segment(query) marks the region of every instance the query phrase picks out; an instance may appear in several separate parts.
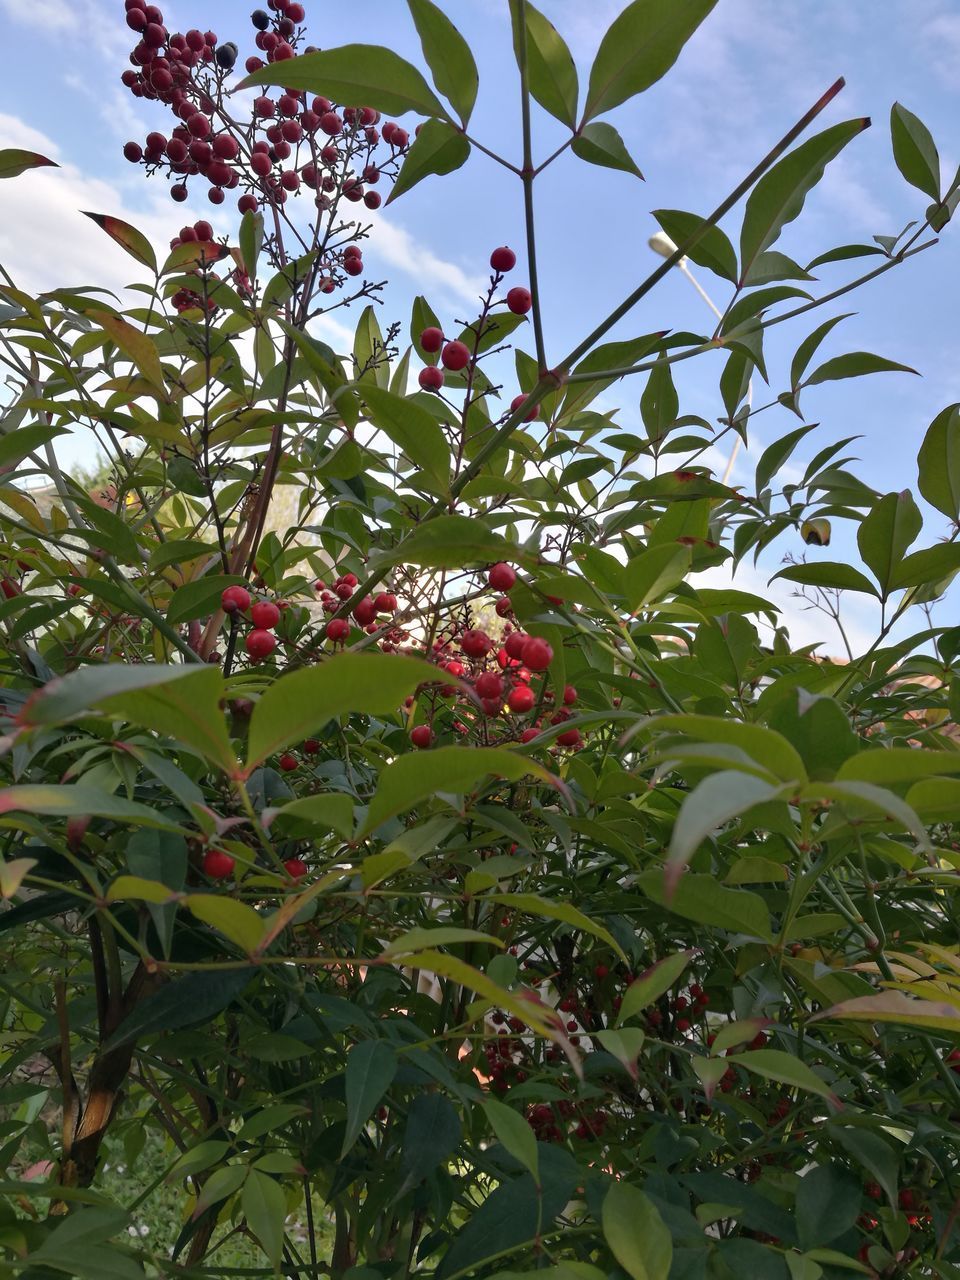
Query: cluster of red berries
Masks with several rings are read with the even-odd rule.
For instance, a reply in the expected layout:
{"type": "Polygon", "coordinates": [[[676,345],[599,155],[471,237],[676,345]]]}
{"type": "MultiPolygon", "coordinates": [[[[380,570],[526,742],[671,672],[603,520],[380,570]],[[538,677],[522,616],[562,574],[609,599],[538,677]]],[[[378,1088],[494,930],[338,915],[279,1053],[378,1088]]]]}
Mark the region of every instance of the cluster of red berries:
{"type": "MultiPolygon", "coordinates": [[[[477,360],[476,352],[460,339],[447,340],[442,330],[434,325],[421,330],[419,341],[422,351],[430,356],[439,356],[439,363],[428,364],[419,374],[419,385],[424,390],[437,393],[445,386],[445,371],[460,373],[477,360]]],[[[503,274],[512,270],[516,263],[516,254],[508,246],[501,246],[491,253],[490,263],[493,273],[491,291],[495,290],[503,274]]],[[[526,315],[532,307],[532,297],[528,289],[515,286],[507,292],[505,302],[508,309],[516,315],[526,315]]],[[[520,396],[511,405],[515,411],[526,397],[520,396]]],[[[536,405],[526,420],[535,419],[540,409],[536,405]]]]}
{"type": "MultiPolygon", "coordinates": [[[[398,606],[396,595],[391,592],[381,592],[374,596],[367,596],[357,601],[351,612],[354,622],[368,634],[375,634],[383,624],[377,619],[396,613],[398,606]]],[[[314,588],[319,594],[320,602],[325,612],[335,613],[354,596],[359,581],[354,573],[345,573],[337,578],[330,588],[322,581],[317,581],[314,588]]],[[[351,625],[348,618],[334,618],[326,625],[325,634],[333,643],[346,643],[351,631],[351,625]]],[[[401,639],[403,633],[397,633],[401,639]]]]}
{"type": "MultiPolygon", "coordinates": [[[[390,120],[379,129],[380,113],[369,107],[349,107],[339,111],[324,96],[310,97],[289,87],[274,98],[265,93],[255,99],[251,123],[241,127],[224,108],[224,83],[240,57],[236,43],[219,41],[215,32],[192,29],[183,34],[167,32],[160,9],[141,0],[125,0],[127,24],[140,37],[121,80],[135,97],[159,101],[170,107],[178,122],[169,135],[153,130],[142,144],[129,140],[123,153],[131,163],[144,163],[151,172],[162,170],[175,179],[170,189],[174,201],[187,200],[189,177],[200,176],[209,184],[208,197],[213,204],[222,204],[226,191],[240,189],[239,212],[255,211],[263,199],[278,206],[303,187],[313,191],[318,208],[330,208],[337,192],[374,210],[383,202],[374,189],[384,171],[392,176],[410,141],[408,133],[390,120]],[[381,140],[390,148],[390,156],[378,164],[373,155],[381,140]]],[[[251,14],[258,54],[248,57],[244,65],[248,74],[315,48],[303,46],[304,6],[294,0],[269,0],[268,8],[251,14]]]]}
{"type": "Polygon", "coordinates": [[[260,600],[253,604],[251,594],[242,586],[230,586],[223,591],[221,598],[221,607],[228,616],[235,618],[239,615],[249,615],[252,626],[245,638],[245,649],[253,662],[263,661],[275,651],[278,642],[274,630],[280,621],[282,614],[281,606],[269,600],[260,600]]]}
{"type": "Polygon", "coordinates": [[[567,1099],[560,1099],[553,1103],[534,1104],[527,1109],[525,1118],[539,1141],[557,1143],[564,1141],[569,1136],[586,1141],[599,1140],[605,1131],[608,1120],[607,1113],[597,1108],[578,1113],[576,1105],[567,1099]],[[571,1133],[565,1126],[580,1115],[571,1133]]]}
{"type": "MultiPolygon", "coordinates": [[[[205,852],[201,862],[203,873],[210,879],[219,881],[230,878],[234,873],[237,861],[223,849],[211,848],[205,852]]],[[[291,857],[283,862],[284,869],[291,880],[298,881],[308,874],[309,868],[301,858],[291,857]]]]}
{"type": "MultiPolygon", "coordinates": [[[[687,994],[681,993],[667,1003],[666,1010],[656,1007],[650,1010],[646,1016],[647,1026],[655,1031],[663,1027],[666,1020],[672,1017],[673,1030],[683,1035],[690,1031],[693,1019],[703,1017],[710,1002],[709,997],[699,983],[691,983],[687,994]]],[[[755,1044],[750,1047],[759,1048],[767,1041],[761,1032],[755,1044]]],[[[715,1035],[708,1036],[707,1043],[712,1045],[715,1035]]]]}

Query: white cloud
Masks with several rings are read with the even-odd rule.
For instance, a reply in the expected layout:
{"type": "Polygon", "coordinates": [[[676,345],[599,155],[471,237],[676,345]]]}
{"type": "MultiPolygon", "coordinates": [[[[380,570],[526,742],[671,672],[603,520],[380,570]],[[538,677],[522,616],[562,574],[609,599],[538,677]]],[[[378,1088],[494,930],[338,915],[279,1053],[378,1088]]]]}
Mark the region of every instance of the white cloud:
{"type": "Polygon", "coordinates": [[[485,290],[487,281],[481,276],[473,276],[459,266],[440,257],[420,242],[407,230],[381,216],[374,220],[374,232],[371,244],[373,254],[401,271],[416,281],[418,290],[435,289],[445,294],[448,299],[466,302],[473,307],[485,290]]]}

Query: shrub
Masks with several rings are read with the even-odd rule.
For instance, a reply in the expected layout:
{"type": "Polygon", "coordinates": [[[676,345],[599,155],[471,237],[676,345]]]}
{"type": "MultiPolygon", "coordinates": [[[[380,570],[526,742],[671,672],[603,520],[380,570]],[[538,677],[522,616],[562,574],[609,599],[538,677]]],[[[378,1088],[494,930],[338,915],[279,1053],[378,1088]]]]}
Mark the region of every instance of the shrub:
{"type": "MultiPolygon", "coordinates": [[[[3,898],[5,1265],[23,1276],[259,1275],[460,1279],[534,1271],[561,1280],[960,1275],[955,1183],[960,1097],[960,952],[952,902],[957,856],[956,630],[928,614],[960,566],[960,410],[950,405],[932,423],[918,456],[918,490],[949,536],[927,531],[912,492],[876,494],[826,445],[796,485],[780,473],[807,433],[804,388],[903,367],[867,352],[817,358],[837,315],[800,337],[789,375],[764,364],[763,335],[931,247],[957,204],[925,126],[899,105],[891,118],[894,161],[924,202],[901,236],[824,252],[809,267],[870,257],[870,270],[813,299],[789,283],[807,274],[774,246],[830,163],[869,123],[855,119],[799,140],[841,86],[833,87],[710,216],[661,210],[669,257],[565,357],[545,349],[536,262],[535,180],[549,162],[638,169],[606,114],[665,75],[713,3],[628,4],[603,40],[583,95],[564,40],[532,4],[511,0],[522,103],[523,163],[502,159],[524,188],[526,272],[510,246],[487,246],[491,276],[476,320],[462,329],[418,297],[409,326],[378,324],[351,205],[472,163],[476,68],[468,44],[431,0],[408,0],[433,81],[383,46],[306,50],[302,6],[277,1],[254,14],[253,117],[237,119],[237,47],[205,32],[167,33],[161,12],[127,2],[137,40],[127,87],[170,108],[181,123],[124,151],[182,191],[206,180],[215,207],[236,189],[240,219],[184,226],[163,263],[140,232],[108,215],[90,215],[148,271],[126,306],[81,289],[32,296],[5,282],[1,356],[11,393],[2,434],[3,898]],[[867,650],[842,663],[793,647],[768,598],[704,585],[701,570],[779,546],[825,548],[835,521],[855,527],[862,567],[816,552],[777,571],[837,617],[847,591],[883,602],[884,626],[867,650]],[[682,256],[727,282],[729,298],[712,337],[659,331],[606,340],[682,256]],[[710,445],[752,429],[751,376],[784,388],[768,407],[801,418],[763,451],[750,484],[731,487],[701,461],[710,445]],[[55,440],[78,424],[93,425],[109,456],[110,481],[92,494],[58,465],[55,440]],[[718,424],[681,412],[673,365],[720,352],[718,424]],[[337,353],[310,331],[315,316],[363,298],[352,354],[337,353]],[[173,1250],[128,1232],[174,1189],[183,1215],[173,1250]],[[641,389],[639,428],[623,431],[597,398],[617,382],[641,389]],[[565,146],[536,168],[535,106],[566,127],[565,146]],[[102,1175],[111,1148],[140,1170],[136,1197],[102,1175]],[[738,251],[717,224],[745,198],[738,251]],[[270,504],[289,489],[296,515],[274,529],[270,504]],[[55,494],[45,508],[19,480],[40,475],[55,494]],[[890,630],[923,608],[917,634],[894,643],[890,630]]],[[[10,177],[45,158],[4,152],[0,174],[10,177]]]]}

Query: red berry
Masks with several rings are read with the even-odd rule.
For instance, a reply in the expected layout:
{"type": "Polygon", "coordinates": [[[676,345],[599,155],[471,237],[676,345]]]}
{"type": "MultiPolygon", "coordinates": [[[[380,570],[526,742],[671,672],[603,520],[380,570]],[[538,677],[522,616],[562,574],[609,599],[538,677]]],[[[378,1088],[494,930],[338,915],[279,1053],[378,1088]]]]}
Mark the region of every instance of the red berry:
{"type": "Polygon", "coordinates": [[[139,163],[143,156],[143,151],[139,144],[133,141],[129,141],[124,145],[123,152],[125,158],[132,163],[139,163]]]}
{"type": "Polygon", "coordinates": [[[420,344],[424,351],[432,354],[440,351],[444,340],[443,333],[439,328],[431,326],[426,328],[421,332],[420,339],[420,344]]]}
{"type": "Polygon", "coordinates": [[[436,366],[428,366],[421,370],[418,376],[418,381],[420,388],[426,391],[437,392],[443,387],[445,380],[443,370],[436,366]]]}
{"type": "Polygon", "coordinates": [[[534,708],[536,697],[532,689],[525,685],[519,685],[511,691],[507,701],[510,710],[517,714],[525,714],[534,708]]]}
{"type": "Polygon", "coordinates": [[[211,145],[214,155],[223,160],[234,160],[239,153],[239,145],[236,139],[230,134],[220,133],[213,138],[211,145]]]}
{"type": "Polygon", "coordinates": [[[505,245],[494,250],[491,255],[490,262],[491,267],[495,272],[502,273],[508,272],[513,269],[516,264],[516,254],[505,245]]]}
{"type": "Polygon", "coordinates": [[[397,611],[398,604],[396,595],[390,592],[382,592],[376,596],[374,603],[377,613],[393,613],[397,611]]]}
{"type": "Polygon", "coordinates": [[[308,869],[307,865],[302,859],[296,858],[289,858],[283,862],[284,868],[292,880],[299,880],[305,877],[308,873],[308,869]]]}
{"type": "Polygon", "coordinates": [[[444,367],[452,371],[459,371],[466,367],[470,361],[470,352],[467,346],[457,339],[446,344],[442,350],[441,359],[444,367]]]}
{"type": "Polygon", "coordinates": [[[185,184],[176,184],[170,188],[170,194],[172,199],[176,202],[185,202],[188,196],[188,191],[185,184]]]}
{"type": "Polygon", "coordinates": [[[353,610],[353,616],[358,625],[366,627],[373,623],[376,619],[377,611],[375,601],[367,597],[360,601],[353,610]]]}
{"type": "Polygon", "coordinates": [[[343,127],[343,121],[336,111],[328,110],[321,113],[319,125],[322,132],[332,137],[339,135],[342,131],[343,127]]]}
{"type": "Polygon", "coordinates": [[[344,260],[343,268],[346,274],[356,276],[362,274],[363,270],[362,258],[358,257],[349,257],[344,260]]]}
{"type": "Polygon", "coordinates": [[[332,619],[326,626],[326,634],[329,639],[334,642],[338,642],[345,641],[349,635],[350,631],[350,623],[344,618],[332,619]]]}
{"type": "Polygon", "coordinates": [[[288,752],[281,755],[278,762],[280,769],[285,772],[290,772],[294,771],[298,768],[299,762],[296,757],[291,753],[288,752]]]}
{"type": "Polygon", "coordinates": [[[418,749],[426,749],[430,747],[434,740],[434,734],[431,728],[426,725],[420,725],[413,728],[410,733],[410,740],[413,746],[418,749]]]}
{"type": "Polygon", "coordinates": [[[523,645],[521,653],[521,659],[524,665],[532,671],[544,671],[549,667],[553,657],[552,647],[544,640],[538,637],[527,637],[523,645]]]}
{"type": "Polygon", "coordinates": [[[507,305],[510,311],[518,315],[525,315],[530,311],[532,304],[532,297],[528,289],[519,286],[511,289],[507,295],[507,305]]]}
{"type": "Polygon", "coordinates": [[[577,700],[578,694],[576,688],[571,685],[566,685],[563,692],[563,702],[565,706],[573,705],[577,700]]]}
{"type": "Polygon", "coordinates": [[[571,748],[579,746],[582,740],[578,729],[569,729],[557,736],[557,743],[561,746],[571,748]]]}
{"type": "Polygon", "coordinates": [[[220,880],[228,878],[234,871],[235,859],[220,849],[210,849],[205,853],[202,863],[202,868],[205,874],[212,879],[220,880]]]}
{"type": "Polygon", "coordinates": [[[484,632],[476,630],[468,630],[463,633],[460,639],[460,643],[464,653],[473,658],[482,658],[487,654],[492,646],[489,638],[484,632]]]}
{"type": "Polygon", "coordinates": [[[264,95],[255,100],[253,105],[255,115],[261,118],[272,118],[275,112],[275,105],[272,99],[264,95]]]}
{"type": "Polygon", "coordinates": [[[513,611],[512,602],[508,596],[501,596],[495,603],[495,611],[499,617],[508,617],[513,611]]]}
{"type": "Polygon", "coordinates": [[[528,637],[522,633],[518,632],[513,632],[505,638],[504,649],[509,659],[519,661],[523,647],[528,637]]]}
{"type": "Polygon", "coordinates": [[[521,734],[519,740],[522,744],[526,744],[540,736],[540,730],[534,727],[531,727],[524,730],[521,734]]]}
{"type": "Polygon", "coordinates": [[[315,755],[319,753],[320,749],[320,744],[318,740],[313,738],[311,738],[304,741],[303,746],[303,752],[307,755],[315,755]]]}
{"type": "Polygon", "coordinates": [[[244,613],[249,609],[251,602],[251,596],[247,590],[239,586],[230,586],[223,591],[221,598],[221,606],[225,613],[232,614],[239,612],[244,613]]]}
{"type": "Polygon", "coordinates": [[[147,24],[147,19],[143,10],[139,8],[129,8],[126,13],[126,23],[132,30],[140,32],[146,28],[147,24]]]}
{"type": "Polygon", "coordinates": [[[501,699],[503,691],[503,678],[492,672],[486,672],[478,676],[475,682],[475,689],[479,697],[486,699],[501,699]]]}
{"type": "Polygon", "coordinates": [[[606,965],[600,964],[594,968],[594,975],[598,981],[603,981],[609,975],[609,969],[606,965]]]}
{"type": "Polygon", "coordinates": [[[269,155],[259,152],[251,155],[250,162],[250,166],[253,172],[259,177],[266,177],[270,172],[273,166],[269,155]]]}
{"type": "Polygon", "coordinates": [[[508,592],[516,584],[516,573],[513,568],[504,562],[493,565],[488,574],[488,583],[492,589],[501,592],[508,592]]]}
{"type": "MultiPolygon", "coordinates": [[[[527,398],[526,394],[521,394],[514,398],[510,405],[511,412],[516,412],[524,403],[527,398]]],[[[539,416],[540,410],[539,404],[534,403],[523,420],[529,422],[534,420],[539,416]]]]}
{"type": "Polygon", "coordinates": [[[245,645],[247,652],[253,661],[259,661],[271,655],[277,646],[277,639],[270,630],[259,629],[253,629],[246,635],[245,645]]]}
{"type": "Polygon", "coordinates": [[[186,122],[188,130],[193,137],[201,139],[208,137],[211,128],[209,119],[201,112],[196,112],[190,116],[186,122]]]}
{"type": "Polygon", "coordinates": [[[303,22],[305,17],[305,11],[303,5],[295,2],[287,4],[285,12],[286,18],[295,24],[299,24],[303,22]]]}
{"type": "Polygon", "coordinates": [[[251,612],[251,617],[254,627],[269,630],[273,629],[280,620],[280,611],[276,604],[270,601],[260,601],[253,605],[251,612]]]}

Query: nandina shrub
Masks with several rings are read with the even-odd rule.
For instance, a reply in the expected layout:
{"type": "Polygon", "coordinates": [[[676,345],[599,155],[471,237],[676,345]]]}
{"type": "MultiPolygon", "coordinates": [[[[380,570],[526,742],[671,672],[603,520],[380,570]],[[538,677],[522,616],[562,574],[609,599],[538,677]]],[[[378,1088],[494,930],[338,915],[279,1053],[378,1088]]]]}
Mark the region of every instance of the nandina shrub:
{"type": "MultiPolygon", "coordinates": [[[[124,84],[177,118],[124,150],[174,197],[205,182],[215,211],[180,230],[165,261],[125,222],[94,216],[149,274],[128,307],[64,289],[35,298],[5,282],[1,357],[11,393],[0,438],[2,583],[4,1057],[4,1267],[22,1276],[258,1275],[459,1279],[536,1272],[561,1280],[960,1275],[956,1189],[960,1099],[960,953],[951,897],[957,871],[956,631],[929,610],[960,567],[960,409],[938,413],[918,454],[917,488],[934,515],[928,532],[912,492],[876,494],[825,446],[796,485],[778,477],[806,433],[800,392],[833,379],[902,368],[869,353],[816,357],[839,317],[800,327],[789,374],[764,363],[763,334],[931,247],[957,204],[924,125],[899,105],[890,117],[895,163],[925,199],[902,236],[825,251],[817,265],[874,257],[866,274],[798,303],[799,266],[774,247],[831,160],[869,123],[855,119],[799,140],[840,86],[831,89],[710,216],[661,209],[660,224],[679,247],[568,355],[544,347],[542,286],[509,245],[475,246],[491,269],[477,319],[462,329],[418,297],[408,331],[362,310],[352,353],[338,354],[308,330],[317,314],[373,295],[350,206],[473,162],[469,125],[478,79],[470,47],[432,0],[407,0],[433,81],[384,47],[309,50],[303,6],[278,0],[253,14],[252,116],[236,93],[240,47],[199,29],[169,33],[158,9],[127,0],[126,21],[137,42],[124,84]],[[778,572],[838,620],[845,591],[882,601],[885,621],[872,645],[842,664],[793,646],[768,599],[704,586],[699,570],[757,553],[776,541],[794,560],[778,572]],[[603,341],[683,255],[730,286],[715,335],[654,333],[603,341]],[[750,484],[729,487],[701,462],[712,442],[752,430],[751,375],[783,388],[765,408],[801,417],[763,451],[750,484]],[[56,437],[92,425],[108,451],[111,482],[93,496],[58,465],[56,437]],[[715,423],[681,412],[673,364],[723,350],[715,423]],[[639,429],[622,431],[595,400],[619,379],[641,390],[639,429]],[[173,1193],[183,1222],[173,1241],[138,1231],[173,1193]],[[835,521],[854,526],[862,567],[824,554],[835,521]],[[125,1197],[106,1167],[121,1151],[139,1189],[125,1197]],[[271,503],[292,488],[297,516],[276,529],[271,503]],[[717,224],[744,201],[738,251],[717,224]],[[924,608],[916,636],[892,642],[894,624],[924,608]],[[20,481],[42,476],[55,495],[45,507],[20,481]]],[[[536,261],[536,178],[548,162],[637,168],[606,114],[665,75],[712,2],[629,3],[602,42],[584,96],[564,40],[531,3],[509,0],[521,83],[526,263],[536,261]],[[567,145],[537,169],[539,108],[568,129],[567,145]]],[[[48,161],[5,151],[0,176],[48,161]]]]}

